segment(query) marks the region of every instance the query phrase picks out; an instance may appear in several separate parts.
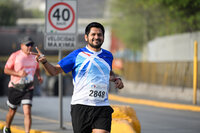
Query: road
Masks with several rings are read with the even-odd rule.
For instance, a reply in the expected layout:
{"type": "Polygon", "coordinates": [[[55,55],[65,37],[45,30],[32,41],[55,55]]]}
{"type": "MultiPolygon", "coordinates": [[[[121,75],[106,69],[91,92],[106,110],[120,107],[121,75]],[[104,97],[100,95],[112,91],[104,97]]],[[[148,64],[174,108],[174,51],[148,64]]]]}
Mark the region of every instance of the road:
{"type": "Polygon", "coordinates": [[[168,109],[154,107],[137,105],[133,105],[127,104],[134,108],[141,125],[141,133],[199,133],[200,131],[200,113],[198,112],[184,111],[168,109]]]}
{"type": "MultiPolygon", "coordinates": [[[[136,113],[141,125],[141,133],[199,133],[200,131],[200,112],[177,110],[162,108],[149,106],[123,103],[122,102],[110,101],[111,104],[126,105],[128,105],[132,107],[136,112],[136,113]]],[[[34,97],[33,102],[33,104],[32,113],[34,117],[44,118],[50,120],[55,121],[59,124],[59,98],[57,97],[34,97]]],[[[67,128],[71,128],[70,107],[70,105],[71,97],[64,97],[63,100],[63,116],[64,126],[67,126],[67,128]]],[[[0,108],[3,109],[7,109],[6,104],[5,106],[6,97],[0,97],[0,108]]],[[[18,111],[22,113],[22,109],[20,107],[18,111]]],[[[1,119],[3,122],[2,118],[1,119]]]]}

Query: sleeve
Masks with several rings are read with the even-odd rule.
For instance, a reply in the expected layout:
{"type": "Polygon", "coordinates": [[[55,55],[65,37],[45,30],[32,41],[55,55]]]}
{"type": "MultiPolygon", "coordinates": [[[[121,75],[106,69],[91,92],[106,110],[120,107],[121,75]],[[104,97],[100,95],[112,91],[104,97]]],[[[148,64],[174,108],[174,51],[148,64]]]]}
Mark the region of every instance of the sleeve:
{"type": "Polygon", "coordinates": [[[110,66],[112,71],[113,58],[113,55],[111,53],[111,61],[110,66]]]}
{"type": "MultiPolygon", "coordinates": [[[[107,57],[103,59],[109,64],[111,71],[112,69],[113,57],[112,53],[106,50],[104,50],[104,52],[106,56],[107,57]]],[[[104,57],[104,53],[102,56],[104,57]]]]}
{"type": "Polygon", "coordinates": [[[75,64],[75,60],[78,54],[78,52],[76,51],[71,52],[69,55],[68,55],[58,62],[58,63],[61,67],[65,73],[67,73],[73,70],[75,64]]]}
{"type": "Polygon", "coordinates": [[[14,69],[15,58],[16,56],[14,53],[12,54],[11,55],[8,59],[6,63],[5,68],[10,69],[14,69]]]}

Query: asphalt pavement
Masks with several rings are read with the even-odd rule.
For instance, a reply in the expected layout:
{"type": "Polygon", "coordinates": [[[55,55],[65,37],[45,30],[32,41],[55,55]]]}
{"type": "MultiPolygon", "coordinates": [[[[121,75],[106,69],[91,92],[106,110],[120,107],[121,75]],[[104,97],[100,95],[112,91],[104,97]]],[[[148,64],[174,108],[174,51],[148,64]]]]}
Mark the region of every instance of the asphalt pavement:
{"type": "MultiPolygon", "coordinates": [[[[167,133],[171,132],[176,133],[199,133],[200,129],[200,105],[195,106],[188,103],[176,103],[176,101],[166,101],[168,100],[163,101],[158,99],[143,99],[140,97],[129,96],[127,97],[124,95],[110,95],[110,104],[126,105],[131,106],[135,110],[141,125],[141,133],[167,133]]],[[[60,114],[59,113],[60,108],[59,107],[59,97],[51,97],[43,96],[41,97],[33,97],[32,118],[32,133],[73,133],[71,122],[70,111],[70,105],[71,97],[63,97],[63,111],[62,118],[63,118],[62,125],[59,118],[60,114]]],[[[24,125],[23,118],[23,112],[21,107],[19,107],[13,122],[11,125],[16,126],[10,130],[16,131],[12,133],[22,133],[24,125]]],[[[0,97],[0,128],[2,128],[5,123],[5,119],[8,108],[7,109],[6,103],[7,97],[0,97]]]]}

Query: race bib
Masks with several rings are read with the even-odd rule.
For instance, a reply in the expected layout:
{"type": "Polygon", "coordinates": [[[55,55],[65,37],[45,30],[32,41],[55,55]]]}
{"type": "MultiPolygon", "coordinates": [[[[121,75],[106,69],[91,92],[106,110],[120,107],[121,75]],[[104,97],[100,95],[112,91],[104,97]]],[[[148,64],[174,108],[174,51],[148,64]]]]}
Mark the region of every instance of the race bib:
{"type": "Polygon", "coordinates": [[[104,101],[104,100],[106,96],[107,89],[107,85],[105,84],[96,84],[92,83],[90,86],[89,93],[88,91],[89,95],[89,99],[92,100],[104,101]]]}
{"type": "Polygon", "coordinates": [[[19,84],[27,84],[33,82],[33,76],[29,74],[27,76],[20,79],[19,84]]]}

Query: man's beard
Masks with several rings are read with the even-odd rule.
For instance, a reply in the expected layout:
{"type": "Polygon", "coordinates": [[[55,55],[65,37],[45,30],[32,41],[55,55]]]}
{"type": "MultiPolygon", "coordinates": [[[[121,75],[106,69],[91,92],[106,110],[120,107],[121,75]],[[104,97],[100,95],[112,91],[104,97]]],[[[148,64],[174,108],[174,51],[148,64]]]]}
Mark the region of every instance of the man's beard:
{"type": "Polygon", "coordinates": [[[101,48],[102,44],[103,43],[97,44],[99,45],[94,45],[90,43],[88,43],[91,47],[97,49],[101,48]]]}
{"type": "Polygon", "coordinates": [[[89,45],[93,48],[97,49],[101,48],[102,44],[102,43],[97,44],[99,45],[95,45],[93,44],[88,42],[89,45]]]}

